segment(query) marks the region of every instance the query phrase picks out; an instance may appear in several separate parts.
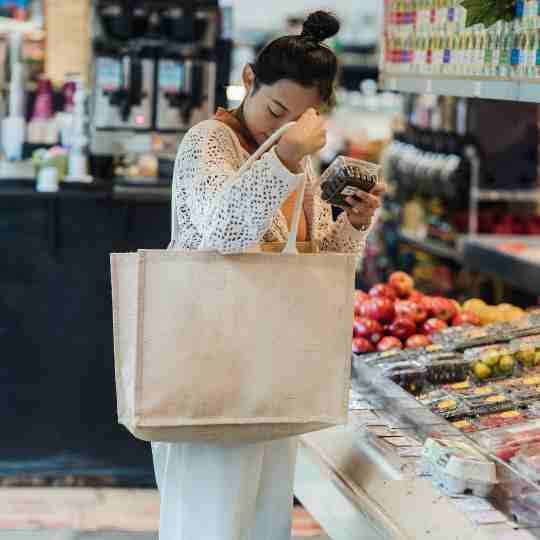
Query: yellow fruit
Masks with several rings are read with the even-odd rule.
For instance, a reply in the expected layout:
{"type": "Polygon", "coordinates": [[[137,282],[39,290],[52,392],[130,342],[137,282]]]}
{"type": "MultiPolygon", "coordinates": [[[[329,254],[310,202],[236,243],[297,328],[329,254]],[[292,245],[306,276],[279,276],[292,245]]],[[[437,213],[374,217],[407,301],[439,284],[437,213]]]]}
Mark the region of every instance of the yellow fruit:
{"type": "Polygon", "coordinates": [[[514,366],[514,362],[513,358],[509,355],[505,355],[503,356],[502,356],[499,362],[499,367],[502,373],[509,373],[513,370],[514,366]]]}
{"type": "Polygon", "coordinates": [[[520,319],[526,315],[526,312],[520,308],[516,307],[514,307],[509,313],[510,320],[520,319]]]}
{"type": "Polygon", "coordinates": [[[482,362],[491,368],[498,364],[499,363],[500,355],[496,353],[492,353],[492,354],[482,359],[482,362]]]}
{"type": "Polygon", "coordinates": [[[496,307],[492,306],[487,306],[479,313],[477,313],[480,319],[481,325],[486,325],[494,323],[499,321],[499,313],[496,307]]]}
{"type": "Polygon", "coordinates": [[[480,316],[480,312],[482,312],[487,306],[485,302],[480,299],[474,298],[466,301],[463,305],[463,311],[470,311],[480,316]]]}
{"type": "Polygon", "coordinates": [[[492,373],[491,369],[486,365],[480,362],[478,362],[474,367],[474,372],[477,377],[481,380],[484,380],[490,377],[492,373]]]}
{"type": "Polygon", "coordinates": [[[535,363],[535,358],[537,353],[533,347],[527,347],[516,352],[516,357],[524,366],[529,367],[533,366],[535,363]]]}

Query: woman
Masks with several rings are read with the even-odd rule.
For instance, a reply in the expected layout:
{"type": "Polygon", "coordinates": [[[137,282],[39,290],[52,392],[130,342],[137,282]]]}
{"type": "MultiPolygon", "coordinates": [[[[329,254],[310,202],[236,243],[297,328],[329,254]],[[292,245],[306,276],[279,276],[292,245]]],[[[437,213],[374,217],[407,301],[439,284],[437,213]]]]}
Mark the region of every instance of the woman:
{"type": "MultiPolygon", "coordinates": [[[[337,33],[340,23],[326,12],[316,12],[306,20],[301,36],[286,36],[273,41],[261,52],[253,66],[245,66],[243,74],[246,96],[241,108],[231,112],[220,110],[213,119],[198,124],[185,135],[177,156],[174,178],[173,248],[190,250],[209,249],[227,253],[240,252],[261,242],[285,242],[288,235],[297,189],[305,177],[302,168],[304,158],[319,151],[325,144],[324,123],[317,111],[332,104],[337,58],[322,42],[337,33]],[[235,173],[248,158],[275,130],[291,120],[298,122],[231,187],[235,173]]],[[[292,489],[296,451],[296,438],[290,438],[267,443],[245,444],[232,447],[185,443],[152,443],[156,477],[161,497],[160,540],[289,540],[291,528],[292,489]]],[[[350,200],[352,207],[333,222],[330,207],[324,203],[308,177],[297,239],[318,241],[322,250],[361,253],[382,189],[350,200]]]]}

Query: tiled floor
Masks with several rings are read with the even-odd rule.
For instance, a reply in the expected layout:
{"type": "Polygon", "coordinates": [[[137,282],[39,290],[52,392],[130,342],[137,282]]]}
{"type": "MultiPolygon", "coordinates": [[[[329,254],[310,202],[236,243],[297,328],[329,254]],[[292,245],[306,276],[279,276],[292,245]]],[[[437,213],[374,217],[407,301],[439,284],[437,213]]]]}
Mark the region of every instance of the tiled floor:
{"type": "MultiPolygon", "coordinates": [[[[71,488],[0,488],[0,540],[157,540],[157,532],[159,521],[159,496],[156,490],[71,488]]],[[[296,507],[294,514],[293,536],[321,540],[325,538],[321,529],[308,513],[296,507]]]]}

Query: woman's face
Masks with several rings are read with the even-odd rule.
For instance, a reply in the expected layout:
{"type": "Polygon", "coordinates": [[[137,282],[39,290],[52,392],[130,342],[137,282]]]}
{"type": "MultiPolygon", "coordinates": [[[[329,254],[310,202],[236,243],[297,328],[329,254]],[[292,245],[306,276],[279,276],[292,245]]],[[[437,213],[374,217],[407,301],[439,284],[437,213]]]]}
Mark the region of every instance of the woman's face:
{"type": "Polygon", "coordinates": [[[243,109],[244,118],[246,125],[256,142],[260,145],[278,129],[286,123],[298,120],[307,109],[311,108],[320,109],[322,104],[318,88],[307,88],[287,79],[280,80],[269,86],[261,84],[254,93],[255,83],[255,77],[251,66],[247,65],[244,69],[243,77],[246,90],[246,96],[243,109]]]}

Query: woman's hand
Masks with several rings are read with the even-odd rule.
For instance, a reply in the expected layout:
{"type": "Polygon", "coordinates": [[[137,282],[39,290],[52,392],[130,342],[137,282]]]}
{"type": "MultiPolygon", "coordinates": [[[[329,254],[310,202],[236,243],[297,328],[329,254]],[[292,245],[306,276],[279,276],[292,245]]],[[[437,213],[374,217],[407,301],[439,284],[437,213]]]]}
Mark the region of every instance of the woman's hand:
{"type": "Polygon", "coordinates": [[[301,116],[297,123],[288,129],[280,139],[276,151],[281,161],[292,171],[298,171],[301,162],[304,157],[315,153],[323,148],[326,143],[326,132],[325,123],[321,116],[311,107],[301,116]]]}
{"type": "Polygon", "coordinates": [[[367,230],[371,224],[372,219],[375,212],[381,205],[381,200],[386,188],[384,183],[380,182],[372,189],[370,193],[360,191],[356,197],[347,197],[347,201],[352,207],[345,210],[352,226],[359,230],[367,230]]]}

